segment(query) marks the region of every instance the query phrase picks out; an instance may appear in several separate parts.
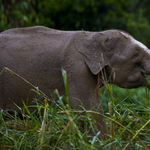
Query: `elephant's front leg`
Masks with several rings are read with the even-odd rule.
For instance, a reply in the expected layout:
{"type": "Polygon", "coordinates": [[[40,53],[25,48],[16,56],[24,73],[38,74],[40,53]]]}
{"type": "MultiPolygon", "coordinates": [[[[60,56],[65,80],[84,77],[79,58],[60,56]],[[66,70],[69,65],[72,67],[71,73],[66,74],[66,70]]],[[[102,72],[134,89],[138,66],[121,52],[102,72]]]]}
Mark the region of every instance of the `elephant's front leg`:
{"type": "MultiPolygon", "coordinates": [[[[104,116],[104,112],[102,104],[99,103],[101,102],[97,100],[93,100],[95,101],[95,105],[94,103],[95,107],[91,110],[99,113],[100,113],[100,115],[96,114],[93,114],[93,116],[95,120],[97,123],[97,127],[98,129],[101,133],[102,140],[103,138],[104,140],[107,139],[108,130],[107,127],[105,119],[103,116],[104,116]],[[99,102],[96,102],[97,101],[99,102]]],[[[91,105],[93,105],[92,103],[91,105]]]]}
{"type": "Polygon", "coordinates": [[[107,133],[108,133],[106,124],[105,119],[103,116],[104,114],[103,108],[101,103],[100,102],[97,91],[96,90],[96,86],[97,84],[95,78],[91,74],[87,73],[83,76],[79,74],[79,71],[74,78],[75,79],[71,78],[69,82],[70,98],[71,106],[73,106],[75,108],[81,108],[79,107],[78,107],[82,102],[86,110],[91,110],[99,113],[103,115],[100,115],[92,113],[92,114],[94,118],[97,123],[98,130],[101,132],[100,136],[104,139],[106,139],[107,133]],[[80,100],[77,100],[78,99],[80,100]]]}
{"type": "MultiPolygon", "coordinates": [[[[79,94],[78,97],[77,96],[76,98],[77,94],[72,97],[71,95],[71,106],[75,107],[73,108],[80,108],[78,109],[82,108],[78,106],[82,104],[81,103],[83,104],[85,109],[88,111],[88,110],[92,110],[93,111],[91,115],[93,116],[95,121],[96,121],[98,130],[101,132],[100,136],[104,141],[107,137],[108,132],[105,119],[103,116],[104,116],[104,113],[102,105],[100,102],[100,101],[97,96],[95,99],[94,96],[92,98],[91,94],[90,96],[87,90],[87,96],[86,94],[85,99],[80,98],[79,94]],[[90,97],[91,96],[91,99],[86,98],[89,97],[90,97]],[[96,113],[100,113],[101,114],[96,114],[96,113]],[[78,99],[80,100],[77,100],[78,99]]],[[[71,92],[70,94],[72,95],[71,92]]],[[[80,88],[79,89],[80,91],[80,88]]],[[[83,97],[83,94],[82,95],[83,97]]]]}

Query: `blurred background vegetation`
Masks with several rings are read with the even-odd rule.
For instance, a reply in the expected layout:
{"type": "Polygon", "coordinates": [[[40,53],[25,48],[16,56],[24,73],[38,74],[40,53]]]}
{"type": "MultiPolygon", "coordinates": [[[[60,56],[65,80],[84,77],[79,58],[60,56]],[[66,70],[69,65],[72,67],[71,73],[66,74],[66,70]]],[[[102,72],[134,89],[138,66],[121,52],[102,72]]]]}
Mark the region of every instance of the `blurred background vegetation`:
{"type": "Polygon", "coordinates": [[[150,4],[150,0],[133,0],[135,1],[127,0],[68,0],[0,0],[0,31],[11,28],[20,27],[25,27],[37,25],[41,25],[53,28],[64,30],[79,30],[100,31],[108,29],[119,29],[124,30],[128,32],[135,37],[135,38],[143,43],[150,48],[150,41],[149,43],[150,35],[150,10],[149,12],[150,4]]]}

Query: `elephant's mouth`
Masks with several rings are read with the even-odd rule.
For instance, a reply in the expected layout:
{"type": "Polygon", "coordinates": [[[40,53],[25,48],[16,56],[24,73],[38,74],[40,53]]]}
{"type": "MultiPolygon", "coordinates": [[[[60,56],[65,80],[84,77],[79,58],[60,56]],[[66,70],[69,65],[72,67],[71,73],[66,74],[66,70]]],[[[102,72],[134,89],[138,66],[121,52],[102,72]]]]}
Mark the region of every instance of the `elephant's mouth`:
{"type": "Polygon", "coordinates": [[[145,76],[143,72],[140,72],[140,73],[130,77],[129,80],[130,86],[134,86],[130,88],[132,88],[136,87],[145,86],[148,88],[150,88],[150,84],[148,80],[145,76]]]}

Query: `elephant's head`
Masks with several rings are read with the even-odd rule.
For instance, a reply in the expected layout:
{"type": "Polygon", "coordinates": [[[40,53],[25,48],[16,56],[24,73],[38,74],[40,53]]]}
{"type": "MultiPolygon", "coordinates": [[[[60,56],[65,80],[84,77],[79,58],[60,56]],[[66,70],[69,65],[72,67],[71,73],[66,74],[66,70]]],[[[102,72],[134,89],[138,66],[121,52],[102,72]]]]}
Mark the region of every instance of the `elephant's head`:
{"type": "Polygon", "coordinates": [[[134,88],[142,86],[146,86],[149,87],[150,85],[148,81],[145,77],[145,74],[149,75],[150,73],[150,52],[148,48],[144,45],[138,41],[134,39],[131,35],[122,31],[116,30],[106,30],[108,31],[101,32],[97,32],[90,34],[89,35],[87,39],[85,40],[83,48],[79,47],[78,51],[79,51],[83,54],[85,62],[93,74],[97,74],[101,72],[103,72],[103,74],[106,74],[105,79],[112,83],[124,88],[134,88]]]}

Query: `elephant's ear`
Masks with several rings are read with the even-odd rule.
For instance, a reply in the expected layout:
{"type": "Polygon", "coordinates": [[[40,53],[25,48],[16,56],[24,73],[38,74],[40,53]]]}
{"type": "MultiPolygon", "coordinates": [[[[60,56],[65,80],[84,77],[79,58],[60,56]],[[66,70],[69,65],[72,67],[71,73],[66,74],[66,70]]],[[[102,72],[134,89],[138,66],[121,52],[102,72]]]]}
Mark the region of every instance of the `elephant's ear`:
{"type": "Polygon", "coordinates": [[[77,44],[76,42],[76,47],[79,52],[83,54],[84,59],[87,65],[93,74],[98,74],[105,66],[109,64],[109,60],[112,54],[112,51],[111,51],[116,44],[115,40],[114,42],[110,41],[109,36],[101,32],[94,32],[96,33],[88,34],[84,39],[84,43],[82,39],[80,42],[79,40],[77,44]]]}

